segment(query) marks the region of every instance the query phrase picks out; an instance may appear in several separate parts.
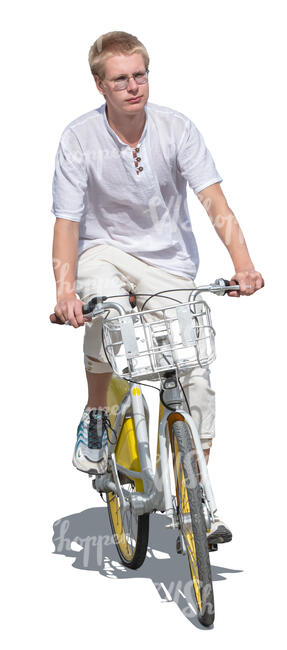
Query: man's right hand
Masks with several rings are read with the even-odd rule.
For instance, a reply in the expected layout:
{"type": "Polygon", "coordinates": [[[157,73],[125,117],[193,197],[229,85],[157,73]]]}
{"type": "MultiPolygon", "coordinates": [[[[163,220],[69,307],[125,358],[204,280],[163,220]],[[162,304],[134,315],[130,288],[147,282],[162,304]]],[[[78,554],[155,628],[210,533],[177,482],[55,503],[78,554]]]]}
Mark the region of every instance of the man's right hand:
{"type": "MultiPolygon", "coordinates": [[[[76,328],[85,324],[85,322],[92,320],[82,314],[82,306],[84,302],[77,298],[76,293],[68,296],[59,299],[54,309],[55,314],[58,320],[63,324],[67,321],[69,321],[69,324],[76,328]]],[[[50,317],[51,322],[58,322],[53,314],[50,317]]]]}

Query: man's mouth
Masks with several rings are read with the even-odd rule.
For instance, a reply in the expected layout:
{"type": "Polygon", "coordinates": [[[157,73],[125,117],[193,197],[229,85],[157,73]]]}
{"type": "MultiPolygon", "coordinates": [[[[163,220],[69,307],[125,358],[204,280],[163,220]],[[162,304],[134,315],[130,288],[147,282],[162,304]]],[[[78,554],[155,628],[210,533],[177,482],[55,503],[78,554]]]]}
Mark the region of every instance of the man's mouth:
{"type": "Polygon", "coordinates": [[[133,97],[129,99],[125,100],[131,103],[138,103],[142,97],[143,96],[136,96],[138,97],[133,97]]]}

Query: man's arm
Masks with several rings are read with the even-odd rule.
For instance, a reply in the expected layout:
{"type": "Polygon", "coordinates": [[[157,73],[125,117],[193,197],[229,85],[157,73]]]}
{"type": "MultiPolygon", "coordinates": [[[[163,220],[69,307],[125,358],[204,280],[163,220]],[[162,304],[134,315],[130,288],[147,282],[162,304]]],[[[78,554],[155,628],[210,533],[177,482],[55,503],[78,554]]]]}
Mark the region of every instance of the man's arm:
{"type": "Polygon", "coordinates": [[[78,299],[75,290],[75,276],[78,254],[79,222],[58,218],[57,217],[54,228],[53,251],[53,266],[56,283],[57,304],[54,309],[55,313],[63,323],[67,320],[75,327],[84,324],[84,318],[82,312],[82,306],[83,302],[78,299]]]}
{"type": "Polygon", "coordinates": [[[256,271],[252,261],[242,232],[239,224],[234,214],[229,206],[219,183],[215,183],[200,191],[197,196],[207,212],[216,231],[222,241],[228,250],[234,265],[235,273],[232,277],[232,283],[240,285],[240,292],[228,292],[229,296],[250,295],[264,286],[264,281],[260,273],[256,271]]]}

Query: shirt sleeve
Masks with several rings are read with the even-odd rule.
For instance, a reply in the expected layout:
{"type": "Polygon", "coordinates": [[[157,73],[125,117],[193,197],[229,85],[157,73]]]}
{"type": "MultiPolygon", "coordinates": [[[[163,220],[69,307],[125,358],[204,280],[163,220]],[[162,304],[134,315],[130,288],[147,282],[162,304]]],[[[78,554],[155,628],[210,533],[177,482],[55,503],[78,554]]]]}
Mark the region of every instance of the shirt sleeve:
{"type": "Polygon", "coordinates": [[[53,199],[52,212],[57,218],[62,218],[74,221],[80,222],[85,209],[85,199],[87,184],[87,174],[84,155],[79,142],[77,138],[71,129],[67,128],[63,133],[57,150],[52,188],[53,199]]]}
{"type": "Polygon", "coordinates": [[[185,129],[178,148],[177,159],[177,163],[180,173],[186,180],[196,194],[203,189],[216,182],[222,182],[222,178],[216,169],[214,161],[206,145],[202,135],[193,122],[189,120],[185,124],[185,129]]]}

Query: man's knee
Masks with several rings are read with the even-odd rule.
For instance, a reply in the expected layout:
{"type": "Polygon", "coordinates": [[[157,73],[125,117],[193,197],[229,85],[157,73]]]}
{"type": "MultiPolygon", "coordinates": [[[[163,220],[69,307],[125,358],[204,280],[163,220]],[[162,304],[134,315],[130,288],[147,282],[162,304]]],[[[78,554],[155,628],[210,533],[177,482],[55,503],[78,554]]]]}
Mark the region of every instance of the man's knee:
{"type": "Polygon", "coordinates": [[[98,374],[108,373],[112,373],[112,369],[110,365],[106,362],[102,362],[96,359],[85,354],[84,355],[84,362],[86,370],[91,373],[98,374]]]}

